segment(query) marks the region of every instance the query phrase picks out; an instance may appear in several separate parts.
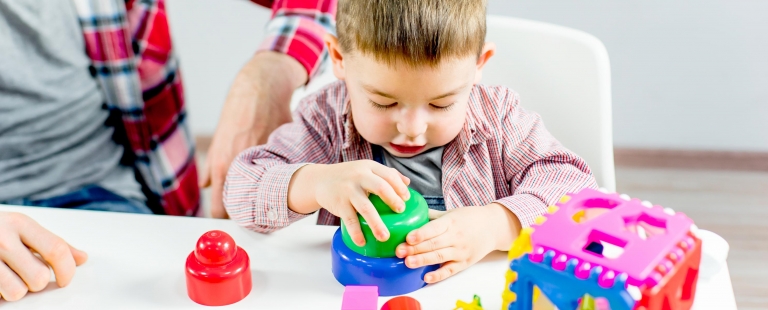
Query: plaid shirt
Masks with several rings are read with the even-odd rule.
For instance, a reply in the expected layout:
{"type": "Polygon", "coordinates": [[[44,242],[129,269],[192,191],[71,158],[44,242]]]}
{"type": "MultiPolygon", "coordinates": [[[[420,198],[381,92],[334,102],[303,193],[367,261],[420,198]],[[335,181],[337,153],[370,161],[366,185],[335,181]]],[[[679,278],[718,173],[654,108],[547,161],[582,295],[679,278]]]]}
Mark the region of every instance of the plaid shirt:
{"type": "MultiPolygon", "coordinates": [[[[199,192],[192,136],[187,126],[182,83],[177,60],[173,51],[164,0],[73,0],[85,36],[86,52],[92,61],[93,72],[104,92],[108,108],[122,116],[123,126],[117,130],[124,132],[128,155],[132,158],[140,180],[148,197],[148,205],[157,213],[173,215],[194,215],[199,205],[199,192]]],[[[268,26],[269,35],[260,49],[283,52],[297,59],[311,75],[316,72],[323,57],[322,35],[334,28],[335,0],[290,0],[266,1],[255,1],[263,5],[272,4],[273,17],[268,26]]]]}
{"type": "MultiPolygon", "coordinates": [[[[443,191],[447,210],[465,206],[478,206],[496,202],[508,207],[520,220],[524,227],[530,226],[536,217],[544,212],[547,206],[556,203],[562,195],[588,187],[596,188],[596,183],[586,162],[560,144],[545,128],[539,116],[524,110],[519,104],[519,95],[504,87],[478,86],[471,91],[465,124],[458,136],[445,146],[443,154],[443,191]]],[[[309,163],[330,164],[372,158],[371,145],[356,132],[349,114],[349,101],[344,83],[338,82],[304,99],[297,110],[293,123],[284,125],[275,131],[266,145],[251,148],[240,154],[230,168],[225,186],[224,200],[229,216],[246,228],[260,232],[270,232],[286,226],[306,216],[292,211],[287,206],[288,186],[294,171],[309,163]]],[[[338,224],[338,218],[321,208],[317,224],[338,224]]]]}

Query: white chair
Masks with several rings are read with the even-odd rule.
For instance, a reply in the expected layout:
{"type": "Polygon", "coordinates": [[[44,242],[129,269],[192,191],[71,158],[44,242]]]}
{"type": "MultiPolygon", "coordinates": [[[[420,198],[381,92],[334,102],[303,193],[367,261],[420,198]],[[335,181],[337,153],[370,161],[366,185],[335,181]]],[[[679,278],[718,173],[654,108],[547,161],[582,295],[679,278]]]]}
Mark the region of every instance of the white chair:
{"type": "MultiPolygon", "coordinates": [[[[567,147],[585,159],[593,171],[599,185],[615,192],[615,179],[612,136],[611,89],[609,60],[605,47],[597,38],[584,32],[550,24],[500,16],[488,16],[487,41],[494,42],[497,46],[496,54],[484,69],[482,83],[492,85],[505,85],[520,93],[522,106],[541,115],[548,130],[567,147]]],[[[336,80],[329,66],[311,84],[293,94],[292,102],[293,107],[306,95],[336,80]]]]}
{"type": "Polygon", "coordinates": [[[507,86],[519,93],[522,106],[541,115],[548,130],[567,147],[585,159],[593,171],[599,185],[615,192],[615,176],[613,155],[610,65],[606,49],[598,39],[591,35],[581,31],[545,23],[500,16],[487,16],[487,41],[497,44],[496,54],[484,68],[482,84],[507,86]]]}

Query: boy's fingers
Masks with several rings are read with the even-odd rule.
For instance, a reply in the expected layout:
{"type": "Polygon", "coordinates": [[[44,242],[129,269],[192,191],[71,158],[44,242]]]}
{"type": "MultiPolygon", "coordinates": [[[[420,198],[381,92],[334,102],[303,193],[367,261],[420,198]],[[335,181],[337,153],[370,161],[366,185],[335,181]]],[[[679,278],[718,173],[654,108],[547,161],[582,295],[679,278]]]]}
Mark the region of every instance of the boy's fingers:
{"type": "Polygon", "coordinates": [[[424,281],[429,284],[438,282],[444,280],[453,275],[465,269],[467,264],[460,262],[452,261],[442,265],[442,267],[435,271],[427,273],[424,278],[424,281]]]}
{"type": "Polygon", "coordinates": [[[366,192],[376,194],[395,212],[401,212],[404,210],[405,206],[404,200],[398,195],[390,184],[378,175],[371,174],[371,176],[362,180],[360,185],[366,192]]]}
{"type": "MultiPolygon", "coordinates": [[[[410,185],[410,179],[407,177],[401,174],[400,176],[403,182],[406,186],[410,185]]],[[[410,198],[409,196],[408,198],[410,198]]]]}
{"type": "Polygon", "coordinates": [[[447,232],[450,225],[449,221],[444,218],[442,218],[429,222],[420,228],[412,231],[407,235],[406,239],[406,243],[413,246],[423,242],[441,235],[447,232]]]}
{"type": "Polygon", "coordinates": [[[418,268],[424,266],[444,263],[450,261],[454,260],[456,257],[456,248],[452,247],[446,247],[438,250],[420,254],[416,255],[409,256],[405,258],[405,265],[411,269],[418,268]]]}
{"type": "Polygon", "coordinates": [[[372,170],[374,173],[386,181],[397,194],[401,200],[406,201],[410,198],[410,193],[407,186],[410,182],[410,180],[395,169],[391,168],[378,164],[379,165],[374,166],[372,170]]]}
{"type": "Polygon", "coordinates": [[[363,192],[359,194],[354,194],[350,199],[354,207],[357,211],[366,221],[374,234],[375,238],[380,241],[386,241],[389,237],[389,233],[387,228],[373,205],[363,192]]]}
{"type": "Polygon", "coordinates": [[[347,231],[351,239],[355,245],[360,246],[364,246],[366,242],[362,233],[359,220],[357,213],[352,205],[350,204],[349,208],[343,208],[347,210],[341,212],[338,215],[345,225],[347,231]]]}
{"type": "Polygon", "coordinates": [[[399,245],[396,250],[396,254],[399,258],[431,252],[452,246],[451,239],[443,237],[446,235],[442,235],[437,237],[429,239],[425,241],[418,244],[412,246],[405,243],[399,245]]]}
{"type": "Polygon", "coordinates": [[[442,211],[430,209],[428,211],[428,216],[430,220],[434,220],[442,216],[448,212],[446,211],[442,211]]]}

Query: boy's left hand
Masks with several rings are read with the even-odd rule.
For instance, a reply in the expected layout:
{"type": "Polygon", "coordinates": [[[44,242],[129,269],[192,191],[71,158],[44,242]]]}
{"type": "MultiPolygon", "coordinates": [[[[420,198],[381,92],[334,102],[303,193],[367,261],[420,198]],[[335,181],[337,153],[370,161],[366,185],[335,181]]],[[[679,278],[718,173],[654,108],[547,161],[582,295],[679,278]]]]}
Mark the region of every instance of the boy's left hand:
{"type": "Polygon", "coordinates": [[[498,209],[491,210],[500,206],[493,204],[487,206],[463,207],[444,212],[430,210],[430,218],[436,218],[424,226],[409,233],[405,243],[399,245],[396,250],[397,257],[405,259],[406,267],[413,268],[442,263],[443,265],[437,270],[426,274],[424,278],[425,282],[432,283],[441,281],[463,270],[477,262],[495,249],[498,242],[495,229],[487,226],[494,221],[493,217],[498,215],[498,209]]]}

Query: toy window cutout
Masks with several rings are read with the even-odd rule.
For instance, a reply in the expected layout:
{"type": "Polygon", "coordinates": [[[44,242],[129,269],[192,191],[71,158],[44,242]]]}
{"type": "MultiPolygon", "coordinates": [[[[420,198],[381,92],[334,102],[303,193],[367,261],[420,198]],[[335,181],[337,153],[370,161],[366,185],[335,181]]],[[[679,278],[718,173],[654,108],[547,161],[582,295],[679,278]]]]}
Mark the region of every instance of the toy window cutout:
{"type": "Polygon", "coordinates": [[[606,309],[610,310],[610,304],[608,300],[604,297],[595,297],[588,295],[590,294],[586,294],[581,298],[579,299],[578,304],[577,310],[606,310],[606,309]]]}
{"type": "Polygon", "coordinates": [[[643,212],[635,216],[624,217],[625,227],[626,230],[638,235],[641,239],[646,240],[653,237],[666,234],[666,220],[661,218],[657,218],[643,212]]]}
{"type": "Polygon", "coordinates": [[[583,248],[583,251],[599,257],[604,257],[610,259],[615,259],[622,255],[624,251],[624,247],[627,245],[627,241],[598,230],[592,230],[588,236],[586,242],[583,248]]]}
{"type": "Polygon", "coordinates": [[[577,210],[572,217],[573,221],[577,223],[584,223],[594,219],[607,212],[612,209],[621,204],[622,201],[605,198],[593,198],[584,201],[581,205],[576,207],[577,210]]]}
{"type": "Polygon", "coordinates": [[[693,296],[693,289],[692,291],[694,281],[695,281],[698,274],[698,270],[691,268],[690,267],[687,271],[684,284],[678,289],[678,298],[683,301],[690,300],[693,296]]]}

